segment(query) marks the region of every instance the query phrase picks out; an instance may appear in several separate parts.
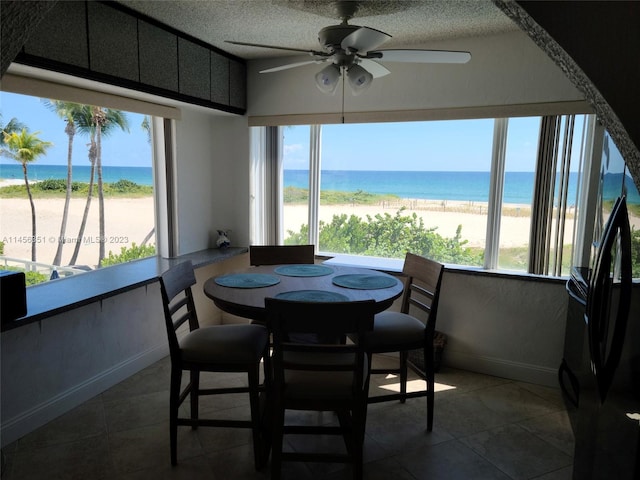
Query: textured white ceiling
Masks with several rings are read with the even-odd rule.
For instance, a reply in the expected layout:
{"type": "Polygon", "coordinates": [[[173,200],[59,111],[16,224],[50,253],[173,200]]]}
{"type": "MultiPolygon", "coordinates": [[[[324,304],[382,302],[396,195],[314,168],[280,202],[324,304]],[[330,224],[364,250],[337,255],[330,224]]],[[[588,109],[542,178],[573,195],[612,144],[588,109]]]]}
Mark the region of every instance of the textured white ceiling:
{"type": "MultiPolygon", "coordinates": [[[[223,42],[229,40],[306,49],[319,49],[317,33],[323,27],[340,23],[337,2],[329,0],[167,0],[157,1],[135,0],[118,0],[123,4],[148,16],[221,49],[246,59],[276,57],[283,57],[287,52],[276,50],[233,45],[223,42]]],[[[434,41],[460,37],[486,35],[519,29],[491,0],[367,0],[359,2],[359,10],[348,23],[379,29],[393,36],[381,49],[408,47],[434,41]]]]}

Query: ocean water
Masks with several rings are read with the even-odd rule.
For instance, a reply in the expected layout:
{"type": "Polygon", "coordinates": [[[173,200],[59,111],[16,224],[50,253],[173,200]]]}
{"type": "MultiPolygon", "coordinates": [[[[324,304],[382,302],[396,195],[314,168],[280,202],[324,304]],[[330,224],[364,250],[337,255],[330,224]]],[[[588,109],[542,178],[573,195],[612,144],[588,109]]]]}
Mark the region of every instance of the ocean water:
{"type": "MultiPolygon", "coordinates": [[[[368,171],[351,171],[323,170],[321,176],[321,189],[354,192],[360,190],[377,194],[394,194],[402,198],[441,200],[486,202],[488,198],[490,177],[489,172],[368,171]]],[[[534,172],[506,172],[503,202],[507,203],[522,204],[530,204],[533,196],[534,172]]],[[[122,179],[127,179],[141,185],[153,185],[152,167],[143,167],[103,166],[103,178],[105,182],[112,183],[122,179]]],[[[33,180],[58,179],[66,179],[67,170],[65,165],[44,165],[32,164],[28,166],[28,177],[33,180]]],[[[308,189],[308,170],[284,170],[284,185],[308,189]]],[[[622,174],[608,174],[604,180],[604,199],[615,199],[621,192],[622,174]]],[[[0,164],[0,179],[23,179],[22,166],[17,163],[0,164]]],[[[73,166],[73,181],[89,182],[90,166],[73,166]]],[[[640,204],[640,195],[631,178],[627,176],[625,182],[627,186],[628,202],[640,204]]],[[[576,202],[577,173],[570,173],[568,201],[571,206],[576,202]]]]}
{"type": "MultiPolygon", "coordinates": [[[[321,186],[323,190],[354,191],[361,190],[378,194],[394,194],[402,198],[488,202],[490,178],[489,172],[373,171],[322,171],[321,186]]],[[[507,172],[505,178],[504,203],[530,204],[533,196],[534,172],[507,172]]],[[[308,188],[308,171],[294,170],[284,170],[284,184],[302,188],[308,188]]],[[[569,198],[575,198],[576,174],[571,179],[569,198]]]]}
{"type": "MultiPolygon", "coordinates": [[[[107,183],[113,183],[125,178],[140,185],[153,186],[152,167],[146,167],[103,166],[103,181],[107,183]]],[[[39,165],[34,163],[28,165],[28,178],[32,180],[63,179],[67,178],[67,165],[39,165]]],[[[16,162],[9,164],[0,163],[0,179],[23,179],[22,165],[16,162]]],[[[90,165],[84,165],[80,166],[74,165],[72,168],[73,181],[88,183],[90,174],[90,165]]]]}
{"type": "MultiPolygon", "coordinates": [[[[379,194],[394,194],[402,198],[482,202],[488,201],[490,181],[490,172],[484,172],[370,171],[339,171],[323,170],[321,176],[321,186],[322,190],[355,191],[359,190],[379,194]]],[[[531,204],[533,196],[535,173],[531,172],[505,172],[503,202],[514,204],[531,204]]],[[[604,199],[614,199],[620,196],[623,174],[609,174],[604,177],[603,188],[604,199]]],[[[308,170],[284,170],[284,185],[308,189],[308,170]]],[[[640,204],[640,194],[628,175],[624,180],[627,187],[628,203],[640,204]]],[[[568,205],[577,203],[576,194],[578,174],[574,172],[569,175],[568,196],[568,205]]],[[[556,186],[561,181],[557,177],[556,186]]]]}

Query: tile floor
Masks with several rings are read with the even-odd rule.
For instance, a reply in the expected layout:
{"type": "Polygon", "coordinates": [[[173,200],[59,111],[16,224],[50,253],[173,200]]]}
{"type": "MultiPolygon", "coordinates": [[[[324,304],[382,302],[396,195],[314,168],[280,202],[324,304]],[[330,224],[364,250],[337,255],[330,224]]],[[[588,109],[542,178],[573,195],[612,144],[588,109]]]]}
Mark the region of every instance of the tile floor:
{"type": "MultiPolygon", "coordinates": [[[[411,399],[405,405],[394,402],[369,405],[365,446],[365,479],[370,480],[536,479],[543,480],[571,479],[573,439],[569,422],[558,390],[444,367],[436,377],[437,386],[434,427],[432,433],[425,433],[426,413],[425,399],[411,399]]],[[[6,464],[1,480],[74,479],[146,480],[179,479],[200,480],[269,479],[269,467],[260,472],[254,471],[249,430],[180,427],[178,443],[179,465],[172,468],[169,461],[168,410],[169,360],[164,359],[3,449],[6,464]]],[[[283,479],[351,479],[349,466],[318,464],[287,464],[283,470],[283,479]]],[[[247,401],[237,395],[216,404],[218,415],[248,415],[247,401]]],[[[372,383],[372,395],[396,381],[378,376],[372,383]]],[[[212,412],[213,405],[202,406],[202,413],[212,412]]],[[[241,376],[226,380],[242,382],[241,376]]],[[[377,362],[391,361],[386,358],[376,358],[377,362]]],[[[220,377],[208,380],[216,384],[220,377]]]]}

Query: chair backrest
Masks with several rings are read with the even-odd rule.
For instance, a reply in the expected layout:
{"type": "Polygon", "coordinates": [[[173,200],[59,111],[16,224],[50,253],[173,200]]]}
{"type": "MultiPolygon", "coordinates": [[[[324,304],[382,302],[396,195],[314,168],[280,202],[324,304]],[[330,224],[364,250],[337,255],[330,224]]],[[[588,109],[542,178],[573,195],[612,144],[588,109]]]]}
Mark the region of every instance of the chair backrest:
{"type": "Polygon", "coordinates": [[[273,335],[273,361],[274,385],[276,389],[284,389],[291,372],[297,372],[297,377],[316,374],[321,373],[330,379],[332,374],[338,375],[342,372],[351,372],[352,380],[350,395],[356,398],[365,394],[365,382],[368,377],[368,365],[363,340],[365,333],[373,328],[374,317],[376,309],[374,300],[351,302],[303,302],[266,298],[265,303],[267,311],[267,326],[273,335]],[[321,338],[333,337],[338,339],[350,334],[351,343],[303,343],[296,338],[308,338],[307,334],[314,334],[321,338]]]}
{"type": "Polygon", "coordinates": [[[315,261],[315,249],[314,245],[277,245],[261,246],[253,245],[249,247],[250,265],[254,266],[263,265],[296,264],[313,264],[315,261]]]}
{"type": "Polygon", "coordinates": [[[165,320],[170,350],[172,358],[179,353],[179,344],[177,339],[176,330],[188,321],[190,331],[197,329],[199,325],[191,288],[196,282],[195,275],[190,261],[181,263],[171,268],[160,276],[161,294],[163,302],[165,320]]]}
{"type": "Polygon", "coordinates": [[[441,285],[444,266],[440,263],[411,253],[407,253],[404,261],[403,272],[407,278],[402,303],[401,312],[411,314],[412,307],[418,309],[424,313],[415,316],[419,317],[425,321],[426,327],[429,332],[434,332],[441,285]]]}

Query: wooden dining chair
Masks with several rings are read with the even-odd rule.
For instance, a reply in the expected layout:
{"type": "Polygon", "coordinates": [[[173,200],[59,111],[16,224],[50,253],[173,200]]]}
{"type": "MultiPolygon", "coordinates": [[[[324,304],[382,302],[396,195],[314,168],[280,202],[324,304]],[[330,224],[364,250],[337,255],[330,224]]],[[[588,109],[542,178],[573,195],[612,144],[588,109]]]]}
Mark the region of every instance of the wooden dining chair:
{"type": "Polygon", "coordinates": [[[374,300],[330,303],[300,302],[266,298],[267,324],[273,336],[272,443],[271,479],[279,479],[282,461],[323,462],[349,463],[353,465],[353,479],[361,479],[364,437],[369,379],[369,360],[362,343],[365,333],[372,329],[375,310],[374,300]],[[344,453],[294,450],[283,452],[283,440],[286,435],[341,435],[345,443],[344,453]],[[339,425],[319,425],[285,424],[285,414],[286,410],[325,411],[337,413],[339,425]],[[293,339],[312,333],[322,336],[338,337],[351,333],[355,341],[344,344],[301,343],[293,339]]]}
{"type": "Polygon", "coordinates": [[[403,274],[407,277],[400,312],[386,311],[379,313],[375,317],[373,330],[366,335],[366,349],[370,354],[399,353],[399,366],[395,368],[378,368],[370,370],[372,374],[397,374],[400,378],[400,392],[392,393],[369,397],[369,404],[399,399],[403,404],[408,398],[427,396],[427,430],[431,431],[433,426],[435,369],[434,364],[434,335],[443,270],[443,264],[407,252],[403,267],[403,274]],[[426,390],[407,392],[408,369],[407,364],[409,350],[422,350],[424,357],[424,374],[426,382],[426,390]]]}
{"type": "Polygon", "coordinates": [[[250,265],[254,266],[265,265],[296,264],[313,264],[315,261],[315,245],[269,245],[265,246],[251,245],[249,249],[250,265]]]}
{"type": "Polygon", "coordinates": [[[265,326],[249,324],[219,325],[200,327],[196,312],[191,288],[196,282],[191,262],[184,262],[171,268],[159,277],[171,360],[170,403],[170,445],[172,466],[177,464],[177,427],[183,425],[191,426],[193,430],[200,426],[252,428],[255,469],[260,469],[265,463],[269,443],[262,438],[261,423],[260,392],[268,387],[270,379],[268,348],[268,334],[265,326]],[[205,395],[228,394],[249,393],[251,420],[215,419],[203,419],[199,417],[199,397],[205,395]],[[247,374],[248,386],[200,388],[200,372],[241,372],[247,374]],[[190,400],[190,418],[179,418],[179,407],[188,396],[190,400]],[[190,371],[190,381],[181,392],[182,370],[190,371]],[[265,385],[259,385],[260,360],[264,360],[265,385]]]}

